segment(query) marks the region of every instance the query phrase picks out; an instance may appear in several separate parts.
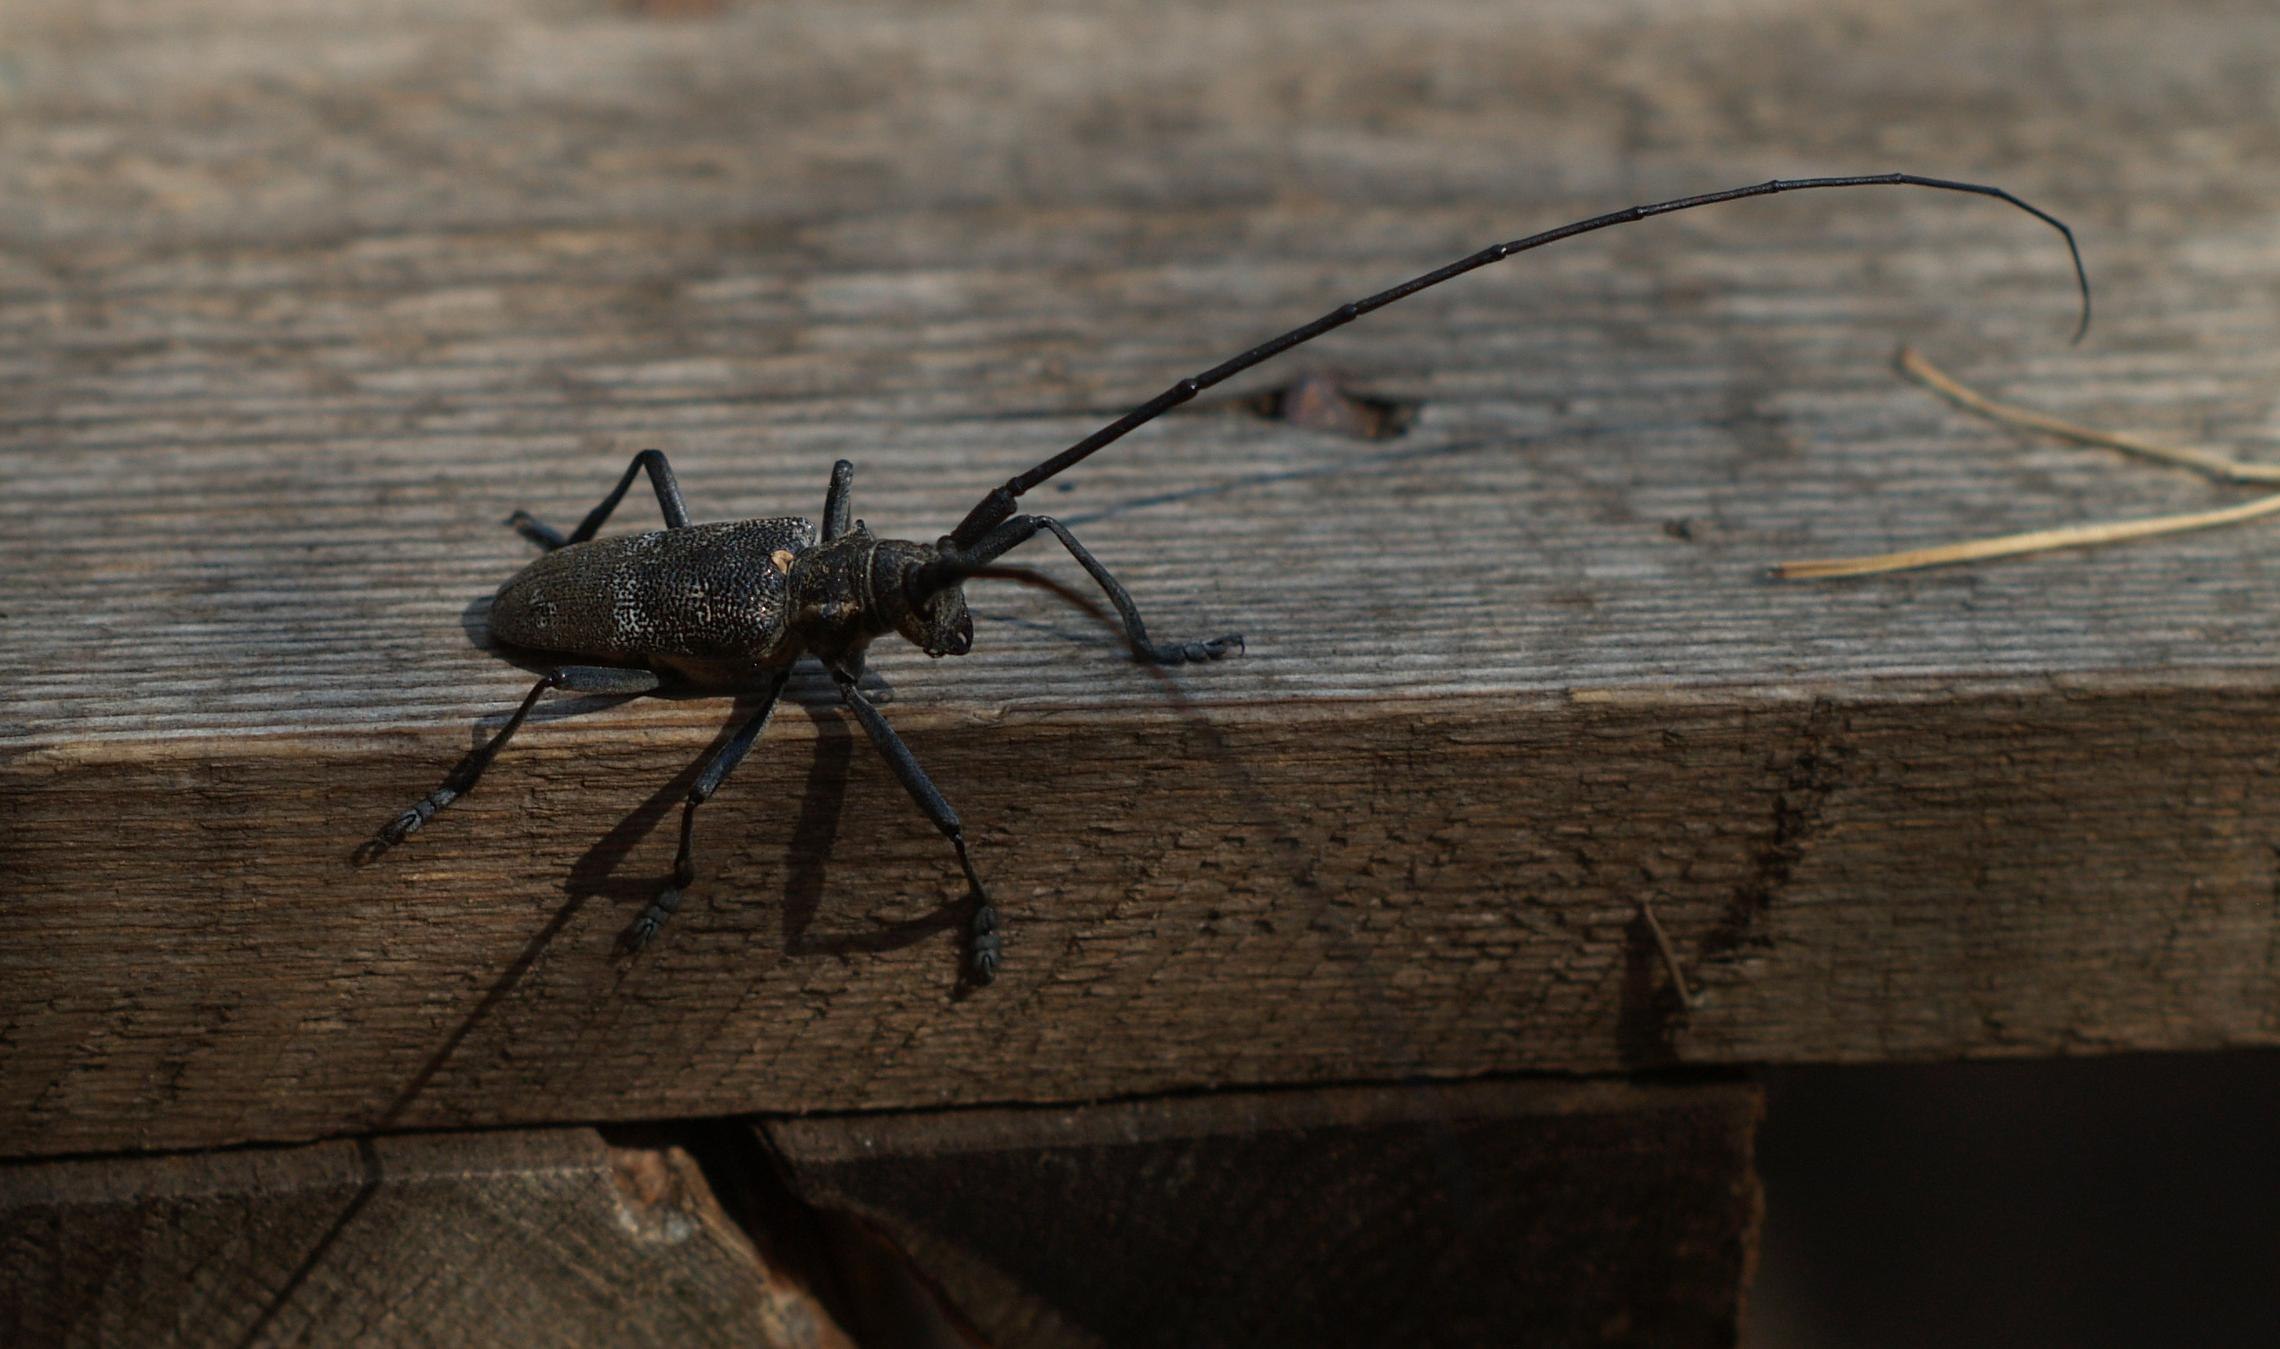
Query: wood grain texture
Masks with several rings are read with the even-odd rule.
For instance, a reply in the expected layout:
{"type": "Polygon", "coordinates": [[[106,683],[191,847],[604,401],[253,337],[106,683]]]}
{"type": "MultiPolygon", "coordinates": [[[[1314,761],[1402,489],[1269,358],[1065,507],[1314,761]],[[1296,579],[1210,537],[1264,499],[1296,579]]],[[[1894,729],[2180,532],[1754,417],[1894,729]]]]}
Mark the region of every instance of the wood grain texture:
{"type": "Polygon", "coordinates": [[[765,1132],[804,1199],[861,1220],[896,1242],[994,1346],[1573,1344],[1608,1342],[1727,1346],[1737,1343],[1747,1273],[1753,1263],[1761,1201],[1751,1157],[1760,1099],[1739,1083],[1650,1088],[1604,1084],[1504,1083],[1216,1095],[1058,1110],[1006,1109],[771,1122],[765,1132]]]}
{"type": "Polygon", "coordinates": [[[1978,427],[1890,374],[1903,336],[1993,392],[2086,421],[2269,449],[2280,192],[2280,21],[2264,5],[2198,0],[2152,27],[2135,4],[1595,6],[1362,5],[745,7],[666,24],[610,9],[407,1],[376,11],[230,1],[195,8],[11,4],[0,35],[0,533],[10,570],[0,657],[0,1153],[312,1137],[367,1128],[1023,1100],[1352,1077],[2280,1043],[2271,536],[2252,529],[1967,571],[1821,588],[1767,584],[1766,562],[2231,500],[2204,483],[1978,427]],[[857,511],[884,533],[930,539],[994,483],[1181,375],[1326,307],[1488,242],[1633,201],[1785,174],[1896,167],[1998,180],[2075,221],[2101,285],[2099,328],[2072,350],[2063,250],[2034,221],[1973,200],[1885,191],[1741,205],[1594,236],[1393,307],[1309,350],[1362,391],[1416,407],[1402,438],[1361,442],[1255,417],[1256,379],[1137,436],[1040,497],[1133,587],[1161,638],[1245,632],[1242,660],[1167,674],[1132,667],[1100,614],[1042,587],[976,584],[977,652],[944,664],[881,648],[894,719],[966,820],[1011,924],[1002,986],[955,1002],[951,859],[811,678],[699,824],[700,885],[657,949],[627,961],[611,945],[670,867],[672,812],[726,705],[661,701],[536,720],[476,794],[362,872],[349,851],[438,778],[528,684],[478,645],[482,601],[529,553],[498,521],[518,506],[568,524],[645,444],[668,450],[701,519],[816,511],[833,457],[858,461],[857,511]],[[1708,1003],[1675,1017],[1633,919],[1651,899],[1708,1003]]]}
{"type": "Polygon", "coordinates": [[[0,1167],[0,1340],[12,1345],[744,1344],[783,1349],[848,1349],[851,1343],[807,1292],[764,1265],[746,1235],[721,1211],[697,1165],[679,1148],[611,1148],[589,1129],[476,1135],[436,1135],[131,1160],[47,1162],[0,1167]]]}

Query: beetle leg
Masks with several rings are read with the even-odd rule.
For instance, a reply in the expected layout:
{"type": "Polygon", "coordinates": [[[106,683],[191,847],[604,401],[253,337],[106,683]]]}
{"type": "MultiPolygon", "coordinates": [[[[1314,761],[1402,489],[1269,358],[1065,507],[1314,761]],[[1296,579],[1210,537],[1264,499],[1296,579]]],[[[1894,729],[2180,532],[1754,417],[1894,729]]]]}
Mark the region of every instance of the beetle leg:
{"type": "Polygon", "coordinates": [[[637,454],[613,490],[594,508],[567,538],[523,510],[515,511],[505,523],[549,551],[591,539],[624,497],[638,473],[646,469],[654,486],[668,530],[688,527],[690,518],[675,477],[662,451],[648,448],[637,454]]]}
{"type": "Polygon", "coordinates": [[[693,820],[698,807],[705,803],[738,765],[768,725],[789,675],[789,668],[775,673],[764,689],[759,708],[703,766],[685,801],[673,879],[637,918],[628,933],[628,944],[636,950],[647,944],[679,906],[683,891],[697,879],[693,859],[693,820]]]}
{"type": "Polygon", "coordinates": [[[975,901],[968,932],[968,975],[975,984],[990,983],[998,969],[1002,952],[996,911],[970,857],[957,813],[940,793],[908,748],[874,705],[860,691],[852,674],[836,667],[831,671],[845,704],[856,717],[913,800],[952,844],[975,901]]]}
{"type": "Polygon", "coordinates": [[[1007,520],[982,539],[962,560],[972,567],[984,566],[1041,531],[1050,531],[1093,578],[1122,617],[1132,647],[1141,658],[1157,664],[1168,665],[1215,660],[1244,649],[1241,634],[1229,634],[1205,641],[1158,645],[1150,641],[1135,604],[1125,587],[1110,574],[1059,521],[1051,517],[1022,515],[1007,520]]]}
{"type": "Polygon", "coordinates": [[[649,670],[587,666],[565,666],[549,671],[540,678],[501,730],[482,746],[463,757],[437,789],[392,820],[359,853],[366,860],[416,831],[438,812],[472,789],[495,757],[520,728],[542,695],[558,687],[572,692],[635,695],[656,689],[661,680],[649,670]]]}
{"type": "Polygon", "coordinates": [[[829,541],[846,533],[850,527],[853,466],[849,461],[843,459],[835,462],[827,492],[821,527],[821,541],[829,541]]]}

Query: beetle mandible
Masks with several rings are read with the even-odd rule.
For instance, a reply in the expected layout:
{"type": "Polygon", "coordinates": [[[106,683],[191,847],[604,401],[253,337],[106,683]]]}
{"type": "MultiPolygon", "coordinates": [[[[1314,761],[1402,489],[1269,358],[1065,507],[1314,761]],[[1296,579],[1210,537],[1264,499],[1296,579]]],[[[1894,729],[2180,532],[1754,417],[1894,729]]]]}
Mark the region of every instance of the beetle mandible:
{"type": "Polygon", "coordinates": [[[1151,640],[1130,594],[1057,519],[1015,512],[1020,496],[1206,389],[1386,305],[1506,257],[1579,235],[1680,210],[1795,190],[1877,186],[1930,188],[1993,197],[2058,230],[2069,250],[2081,299],[2077,342],[2090,322],[2090,287],[2074,234],[2060,219],[1998,187],[1901,173],[1781,180],[1625,208],[1488,248],[1351,303],[1174,384],[1061,452],[988,492],[951,532],[931,544],[877,538],[851,516],[852,465],[842,459],[832,470],[820,524],[796,516],[694,525],[663,453],[640,451],[608,495],[566,537],[519,510],[507,522],[547,551],[499,589],[489,618],[492,636],[511,645],[574,659],[543,674],[499,732],[455,767],[442,786],[386,824],[368,847],[373,853],[396,844],[471,789],[548,689],[631,695],[665,689],[758,695],[759,707],[703,764],[686,798],[672,877],[629,929],[635,947],[653,938],[695,880],[693,826],[697,808],[712,796],[765,729],[797,659],[813,656],[828,670],[843,700],[909,794],[952,846],[970,892],[965,976],[979,985],[995,977],[1002,955],[999,918],[971,855],[957,814],[858,684],[868,643],[895,632],[934,657],[965,655],[973,638],[962,583],[1006,553],[1043,532],[1056,537],[1111,600],[1139,659],[1167,665],[1214,660],[1243,650],[1239,634],[1166,645],[1151,640]],[[666,529],[597,541],[593,536],[644,471],[656,492],[666,529]]]}

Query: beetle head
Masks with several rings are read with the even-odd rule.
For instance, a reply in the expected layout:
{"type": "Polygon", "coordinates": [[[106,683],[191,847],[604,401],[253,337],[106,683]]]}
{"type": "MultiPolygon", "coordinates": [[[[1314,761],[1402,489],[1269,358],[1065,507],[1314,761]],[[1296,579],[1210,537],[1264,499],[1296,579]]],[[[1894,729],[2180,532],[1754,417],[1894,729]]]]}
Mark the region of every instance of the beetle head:
{"type": "Polygon", "coordinates": [[[937,592],[920,602],[897,623],[898,631],[932,656],[961,656],[970,652],[973,634],[972,621],[961,587],[953,586],[937,592]]]}
{"type": "Polygon", "coordinates": [[[874,591],[897,632],[933,657],[965,655],[971,650],[973,632],[972,621],[958,577],[939,568],[936,552],[921,545],[896,541],[882,541],[874,561],[874,591]]]}

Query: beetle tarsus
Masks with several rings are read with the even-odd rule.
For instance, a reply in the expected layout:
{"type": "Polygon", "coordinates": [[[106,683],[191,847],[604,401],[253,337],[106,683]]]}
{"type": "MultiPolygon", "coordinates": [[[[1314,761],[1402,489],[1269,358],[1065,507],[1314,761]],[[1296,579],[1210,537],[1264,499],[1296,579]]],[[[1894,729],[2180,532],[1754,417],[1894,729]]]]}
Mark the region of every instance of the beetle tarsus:
{"type": "Polygon", "coordinates": [[[667,886],[662,889],[655,900],[639,915],[629,929],[626,938],[629,948],[634,951],[642,950],[655,938],[666,921],[678,908],[682,899],[682,892],[677,886],[667,886]]]}
{"type": "Polygon", "coordinates": [[[1191,642],[1169,647],[1150,646],[1140,653],[1155,663],[1167,666],[1220,660],[1228,656],[1242,654],[1245,647],[1241,634],[1231,634],[1200,642],[1191,642]]]}
{"type": "Polygon", "coordinates": [[[461,792],[455,786],[447,785],[438,788],[413,806],[400,814],[380,831],[380,837],[392,845],[398,843],[421,827],[436,814],[457,799],[461,792]]]}
{"type": "Polygon", "coordinates": [[[984,985],[993,982],[1001,962],[1002,946],[994,905],[984,896],[976,906],[969,922],[968,937],[968,976],[973,985],[984,985]]]}

